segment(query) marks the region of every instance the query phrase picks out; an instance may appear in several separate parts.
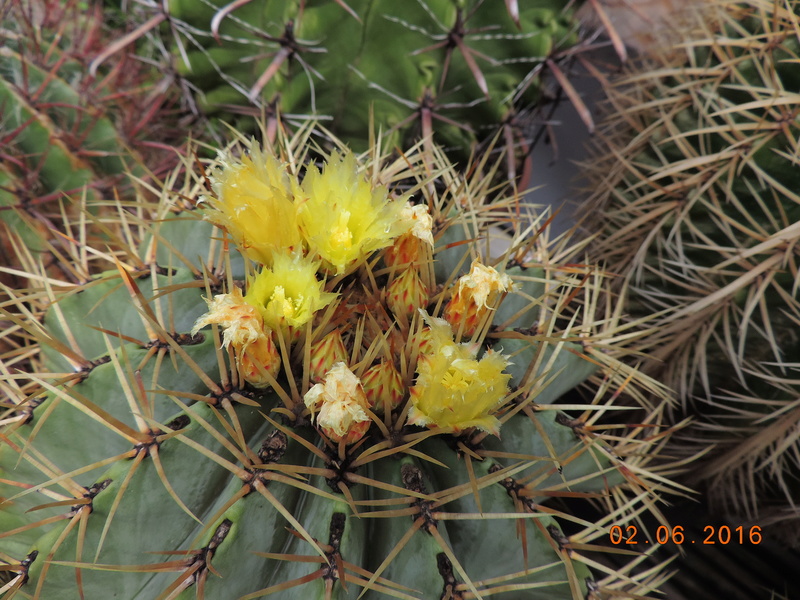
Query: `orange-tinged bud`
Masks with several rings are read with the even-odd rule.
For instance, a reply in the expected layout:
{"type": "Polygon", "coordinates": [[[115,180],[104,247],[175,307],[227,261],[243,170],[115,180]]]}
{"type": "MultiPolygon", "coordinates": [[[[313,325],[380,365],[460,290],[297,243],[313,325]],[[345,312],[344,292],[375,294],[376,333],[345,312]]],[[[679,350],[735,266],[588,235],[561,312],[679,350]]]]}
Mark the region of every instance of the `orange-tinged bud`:
{"type": "Polygon", "coordinates": [[[456,284],[456,290],[444,311],[444,317],[457,331],[462,328],[463,335],[471,336],[499,298],[500,294],[509,290],[513,285],[511,278],[505,274],[501,274],[492,267],[483,265],[476,260],[472,264],[470,273],[461,277],[456,284]]]}
{"type": "Polygon", "coordinates": [[[369,406],[377,413],[384,414],[393,410],[398,407],[404,396],[404,388],[401,376],[391,361],[383,361],[366,369],[362,375],[361,380],[369,406]]]}
{"type": "Polygon", "coordinates": [[[426,205],[413,205],[407,204],[401,213],[401,225],[406,231],[396,239],[393,245],[387,248],[383,259],[388,266],[399,266],[419,263],[427,255],[424,251],[426,245],[433,249],[434,243],[432,232],[433,221],[426,205]]]}
{"type": "Polygon", "coordinates": [[[241,374],[247,382],[256,387],[262,388],[269,387],[279,371],[281,364],[281,359],[276,346],[272,340],[272,336],[263,335],[254,342],[248,345],[238,358],[238,366],[241,374]],[[265,371],[269,376],[265,376],[265,371]]]}
{"type": "Polygon", "coordinates": [[[256,387],[268,387],[270,383],[264,372],[269,373],[273,378],[278,372],[281,362],[279,353],[272,339],[272,331],[264,326],[260,311],[246,301],[238,288],[234,288],[231,293],[217,295],[208,303],[209,311],[197,320],[192,330],[193,335],[208,324],[218,324],[223,326],[223,347],[231,346],[237,352],[237,364],[244,379],[256,387]]]}
{"type": "Polygon", "coordinates": [[[334,364],[341,362],[346,363],[348,356],[341,334],[338,330],[333,330],[322,338],[313,344],[310,349],[310,359],[309,368],[310,380],[315,383],[321,381],[334,364]]]}
{"type": "Polygon", "coordinates": [[[392,312],[398,316],[402,314],[409,316],[419,309],[426,307],[429,299],[429,292],[427,287],[421,279],[416,268],[407,268],[407,269],[388,286],[386,299],[387,304],[392,312]]]}
{"type": "Polygon", "coordinates": [[[338,362],[328,371],[322,383],[318,383],[310,388],[304,397],[305,405],[312,411],[312,419],[333,442],[355,443],[364,436],[370,425],[370,419],[366,411],[367,403],[366,395],[359,379],[347,367],[344,362],[338,362]]]}

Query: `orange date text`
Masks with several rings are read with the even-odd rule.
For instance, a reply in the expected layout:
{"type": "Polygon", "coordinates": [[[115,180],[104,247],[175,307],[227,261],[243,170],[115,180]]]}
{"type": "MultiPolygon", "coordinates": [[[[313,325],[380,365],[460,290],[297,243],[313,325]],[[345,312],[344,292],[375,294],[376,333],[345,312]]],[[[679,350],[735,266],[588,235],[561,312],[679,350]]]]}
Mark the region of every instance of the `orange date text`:
{"type": "MultiPolygon", "coordinates": [[[[745,526],[730,527],[726,525],[716,526],[708,525],[703,528],[702,539],[688,539],[683,526],[677,526],[669,527],[662,525],[655,530],[655,542],[662,545],[670,543],[678,545],[699,543],[707,545],[746,544],[758,545],[762,540],[761,526],[745,526]]],[[[635,525],[613,525],[609,531],[609,541],[615,545],[627,545],[648,544],[652,541],[635,525]]]]}

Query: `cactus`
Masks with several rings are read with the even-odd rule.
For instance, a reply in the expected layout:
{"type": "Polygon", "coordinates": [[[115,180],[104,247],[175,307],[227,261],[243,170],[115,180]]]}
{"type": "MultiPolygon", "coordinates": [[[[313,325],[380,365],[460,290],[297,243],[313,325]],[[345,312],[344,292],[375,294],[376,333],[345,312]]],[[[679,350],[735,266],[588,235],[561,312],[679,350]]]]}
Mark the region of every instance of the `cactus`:
{"type": "Polygon", "coordinates": [[[499,2],[436,0],[413,0],[401,3],[379,0],[314,0],[310,1],[192,2],[172,0],[165,9],[161,2],[138,7],[138,35],[148,28],[156,44],[139,44],[138,52],[145,54],[162,45],[174,48],[174,69],[188,80],[187,88],[202,92],[189,95],[200,114],[224,114],[226,122],[236,121],[240,130],[263,112],[287,125],[311,116],[328,119],[325,126],[355,149],[366,149],[372,121],[391,136],[389,143],[404,147],[430,134],[441,145],[460,149],[459,159],[465,160],[475,142],[488,140],[501,128],[509,148],[524,154],[537,124],[530,112],[543,101],[542,74],[551,71],[566,82],[558,63],[579,40],[569,1],[506,2],[507,9],[499,2]]]}
{"type": "MultiPolygon", "coordinates": [[[[0,33],[0,134],[3,150],[0,160],[0,216],[9,229],[26,232],[23,240],[32,253],[69,251],[61,238],[52,233],[61,222],[63,212],[78,216],[81,204],[111,196],[110,189],[126,182],[125,170],[132,170],[140,176],[168,173],[175,164],[175,146],[169,139],[170,130],[163,125],[163,114],[170,105],[170,94],[151,89],[147,68],[126,55],[114,56],[95,77],[87,74],[89,62],[108,39],[99,6],[88,12],[79,3],[44,0],[13,0],[3,9],[0,33]],[[150,142],[157,138],[161,145],[150,142]]],[[[3,235],[3,255],[10,257],[18,253],[7,245],[8,236],[3,235]]]]}
{"type": "Polygon", "coordinates": [[[705,453],[691,480],[707,488],[714,503],[738,518],[753,520],[796,543],[799,538],[797,503],[798,451],[797,416],[800,307],[797,270],[800,211],[800,122],[797,107],[800,2],[753,1],[718,5],[713,17],[720,29],[713,33],[707,25],[665,57],[650,56],[609,90],[612,113],[590,168],[594,196],[589,200],[596,212],[602,234],[593,259],[606,261],[610,270],[624,275],[634,315],[660,311],[654,334],[641,343],[650,350],[645,370],[679,391],[682,405],[677,417],[693,416],[696,424],[677,439],[673,451],[688,456],[705,453]]]}
{"type": "Polygon", "coordinates": [[[533,598],[642,597],[664,580],[659,569],[635,570],[641,556],[618,572],[590,558],[612,525],[628,523],[672,486],[665,474],[647,468],[670,432],[659,427],[665,390],[624,363],[634,349],[615,312],[596,313],[608,289],[601,271],[574,260],[583,247],[548,241],[544,216],[526,224],[518,218],[519,197],[500,195],[491,182],[499,165],[479,161],[462,176],[438,149],[432,156],[421,144],[394,158],[375,146],[359,160],[341,145],[318,169],[312,160],[312,129],[304,126],[298,135],[261,150],[254,141],[240,140],[199,173],[189,164],[153,204],[146,197],[104,222],[112,243],[95,253],[113,268],[78,285],[65,285],[33,271],[30,289],[10,291],[2,313],[28,334],[31,369],[19,373],[10,354],[3,359],[0,464],[0,551],[7,597],[64,598],[181,598],[319,597],[480,598],[496,594],[533,598]],[[622,393],[651,408],[639,410],[651,425],[619,432],[604,422],[622,393]],[[547,499],[590,498],[605,504],[608,516],[593,524],[573,516],[547,499]],[[494,258],[487,255],[490,225],[510,225],[507,248],[494,258]],[[581,383],[594,390],[589,401],[558,406],[554,401],[581,383]]]}

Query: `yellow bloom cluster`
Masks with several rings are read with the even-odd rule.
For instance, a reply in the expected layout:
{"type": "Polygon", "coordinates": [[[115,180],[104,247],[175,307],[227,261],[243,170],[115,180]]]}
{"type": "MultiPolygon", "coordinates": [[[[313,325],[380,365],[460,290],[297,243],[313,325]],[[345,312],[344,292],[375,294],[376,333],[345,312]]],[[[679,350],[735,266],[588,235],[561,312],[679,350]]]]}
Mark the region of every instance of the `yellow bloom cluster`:
{"type": "Polygon", "coordinates": [[[272,375],[280,363],[274,349],[274,335],[279,331],[289,340],[291,331],[301,328],[336,298],[337,294],[325,291],[325,278],[328,274],[341,275],[350,273],[366,261],[370,254],[389,245],[410,227],[406,199],[392,200],[385,186],[372,186],[359,171],[353,153],[334,153],[321,171],[311,164],[302,182],[274,155],[251,142],[245,154],[238,159],[225,152],[220,157],[220,166],[211,171],[212,195],[205,199],[208,219],[226,230],[243,253],[264,268],[250,281],[244,298],[238,290],[218,296],[209,302],[209,311],[196,322],[194,331],[214,322],[224,327],[224,347],[231,346],[237,351],[239,369],[253,385],[265,386],[264,369],[272,375]],[[268,347],[274,356],[264,355],[268,347]]]}
{"type": "Polygon", "coordinates": [[[353,271],[373,252],[386,247],[409,226],[402,223],[407,204],[404,199],[392,200],[385,186],[373,186],[359,173],[356,158],[352,153],[334,153],[320,171],[313,165],[309,166],[302,183],[271,153],[263,151],[251,142],[248,153],[237,160],[225,153],[220,157],[221,167],[211,171],[213,195],[205,200],[209,206],[208,219],[227,230],[237,245],[250,259],[271,267],[277,255],[301,252],[319,261],[329,272],[340,275],[353,271]]]}
{"type": "Polygon", "coordinates": [[[509,363],[506,357],[493,351],[487,351],[479,361],[476,357],[478,349],[465,343],[458,344],[453,341],[453,331],[447,321],[423,315],[430,328],[430,341],[425,355],[420,357],[415,385],[410,390],[412,406],[409,412],[409,423],[429,427],[451,428],[454,433],[473,427],[495,434],[499,432],[499,420],[490,414],[501,405],[507,394],[510,374],[503,372],[509,363]]]}

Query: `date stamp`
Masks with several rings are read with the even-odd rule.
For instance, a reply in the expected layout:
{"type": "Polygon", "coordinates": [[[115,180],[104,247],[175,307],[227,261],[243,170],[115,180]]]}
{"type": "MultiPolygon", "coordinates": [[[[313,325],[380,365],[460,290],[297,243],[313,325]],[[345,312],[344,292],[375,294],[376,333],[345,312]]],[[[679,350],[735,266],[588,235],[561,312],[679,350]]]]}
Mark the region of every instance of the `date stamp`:
{"type": "MultiPolygon", "coordinates": [[[[671,543],[676,545],[700,543],[706,545],[748,544],[755,545],[762,543],[761,526],[752,526],[748,527],[740,526],[733,528],[726,525],[717,526],[707,525],[703,529],[702,539],[689,539],[683,526],[677,526],[669,527],[662,525],[655,530],[655,542],[662,545],[671,543]]],[[[609,540],[614,545],[634,545],[651,543],[649,537],[635,525],[613,525],[609,531],[609,540]]]]}

